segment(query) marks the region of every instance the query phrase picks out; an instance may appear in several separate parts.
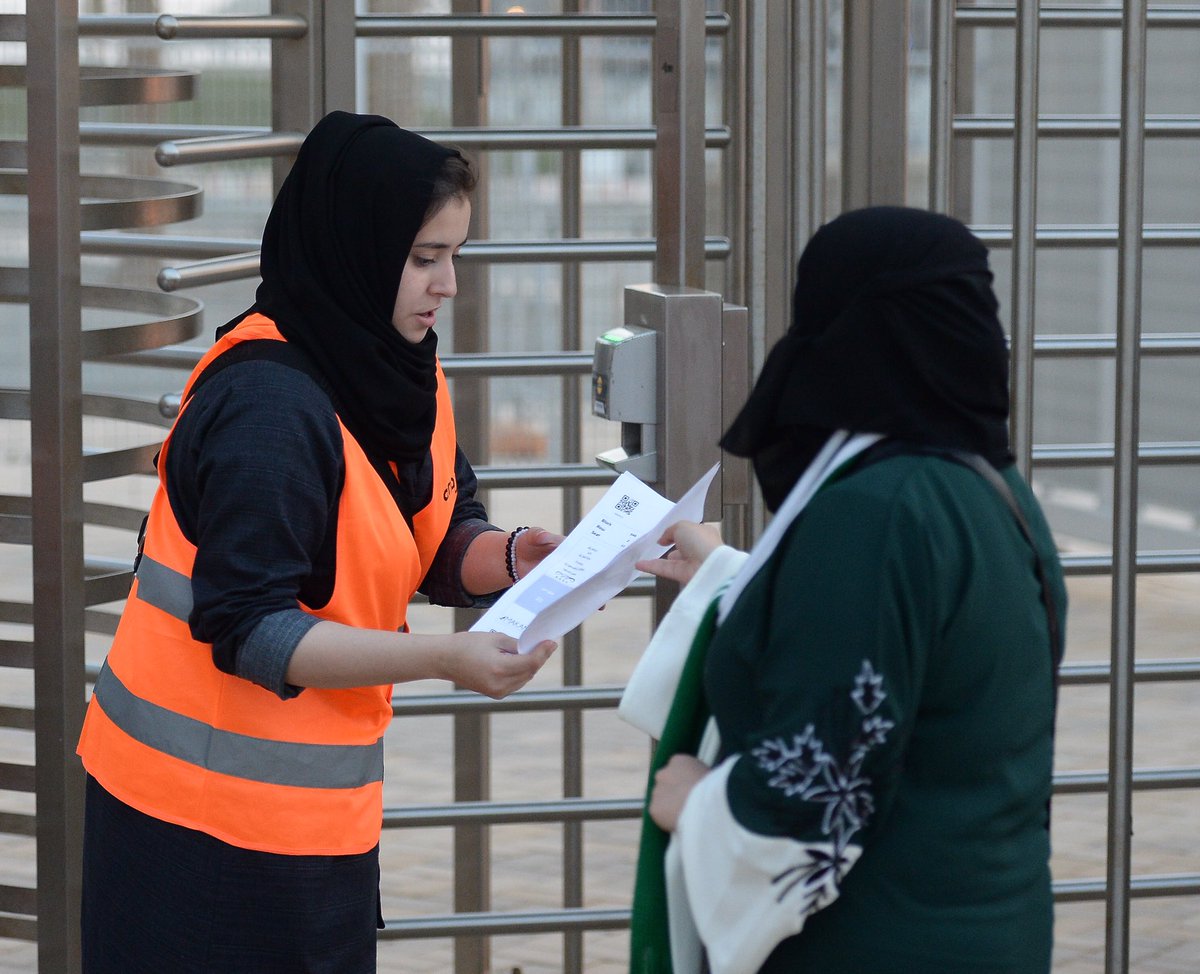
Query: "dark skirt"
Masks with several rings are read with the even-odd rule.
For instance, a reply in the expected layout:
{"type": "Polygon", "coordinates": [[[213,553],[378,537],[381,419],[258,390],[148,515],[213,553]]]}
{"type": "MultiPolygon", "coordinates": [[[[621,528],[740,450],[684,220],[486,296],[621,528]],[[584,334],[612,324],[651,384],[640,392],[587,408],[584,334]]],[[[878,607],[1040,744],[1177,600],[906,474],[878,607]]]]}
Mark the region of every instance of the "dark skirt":
{"type": "Polygon", "coordinates": [[[376,970],[376,931],[380,923],[378,846],[365,854],[348,856],[288,856],[237,848],[203,833],[148,817],[114,798],[89,776],[87,781],[83,867],[82,933],[84,974],[214,974],[334,974],[373,974],[376,970]]]}

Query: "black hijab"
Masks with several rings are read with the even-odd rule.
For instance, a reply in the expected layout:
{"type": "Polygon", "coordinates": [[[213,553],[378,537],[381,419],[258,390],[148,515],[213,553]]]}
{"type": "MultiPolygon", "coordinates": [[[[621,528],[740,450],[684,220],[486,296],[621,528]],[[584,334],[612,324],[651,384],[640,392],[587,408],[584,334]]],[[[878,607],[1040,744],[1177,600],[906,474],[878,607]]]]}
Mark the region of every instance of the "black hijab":
{"type": "Polygon", "coordinates": [[[932,447],[946,447],[976,452],[998,467],[1013,461],[1008,448],[1008,355],[984,245],[960,222],[944,215],[902,207],[875,207],[845,213],[821,228],[811,239],[798,262],[792,327],[770,353],[746,405],[720,442],[727,452],[752,458],[769,508],[775,510],[833,430],[874,432],[932,447]]]}
{"type": "Polygon", "coordinates": [[[276,198],[265,227],[261,255],[261,280],[254,309],[273,319],[283,336],[306,353],[327,380],[341,419],[370,457],[410,464],[423,458],[429,448],[436,419],[436,334],[432,331],[417,345],[398,334],[391,320],[402,271],[428,208],[437,176],[454,151],[400,128],[382,116],[332,112],[312,128],[276,198]]]}

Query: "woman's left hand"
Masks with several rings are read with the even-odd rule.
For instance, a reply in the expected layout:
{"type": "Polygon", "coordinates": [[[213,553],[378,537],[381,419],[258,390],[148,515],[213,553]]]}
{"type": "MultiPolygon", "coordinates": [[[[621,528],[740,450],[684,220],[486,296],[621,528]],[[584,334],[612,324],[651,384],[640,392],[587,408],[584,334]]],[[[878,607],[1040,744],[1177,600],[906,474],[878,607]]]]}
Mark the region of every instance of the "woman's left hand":
{"type": "Polygon", "coordinates": [[[538,564],[562,543],[564,536],[539,527],[531,527],[519,535],[515,544],[515,555],[518,577],[523,578],[538,564]]]}
{"type": "Polygon", "coordinates": [[[710,772],[710,768],[692,755],[676,754],[671,757],[665,765],[656,772],[648,810],[650,816],[659,827],[668,832],[674,832],[685,802],[695,785],[710,772]]]}

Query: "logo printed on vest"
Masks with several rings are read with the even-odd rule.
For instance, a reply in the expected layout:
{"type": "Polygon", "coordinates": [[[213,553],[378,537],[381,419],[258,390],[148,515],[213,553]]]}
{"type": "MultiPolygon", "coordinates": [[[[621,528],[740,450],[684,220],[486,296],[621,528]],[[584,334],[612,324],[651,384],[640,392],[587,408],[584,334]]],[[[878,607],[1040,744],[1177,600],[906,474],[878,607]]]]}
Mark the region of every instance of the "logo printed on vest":
{"type": "Polygon", "coordinates": [[[443,493],[443,499],[444,501],[448,500],[452,492],[456,492],[457,486],[455,477],[452,475],[443,493]]]}

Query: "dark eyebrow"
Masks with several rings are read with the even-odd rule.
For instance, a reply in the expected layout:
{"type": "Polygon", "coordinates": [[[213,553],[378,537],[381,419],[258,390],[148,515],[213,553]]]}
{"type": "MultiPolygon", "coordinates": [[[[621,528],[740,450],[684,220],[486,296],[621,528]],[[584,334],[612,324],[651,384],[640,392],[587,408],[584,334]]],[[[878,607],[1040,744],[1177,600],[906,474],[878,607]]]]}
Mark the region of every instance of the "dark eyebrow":
{"type": "Polygon", "coordinates": [[[447,249],[453,249],[463,246],[466,242],[466,237],[462,242],[456,245],[438,241],[417,241],[413,243],[412,249],[432,249],[436,250],[447,249]]]}

